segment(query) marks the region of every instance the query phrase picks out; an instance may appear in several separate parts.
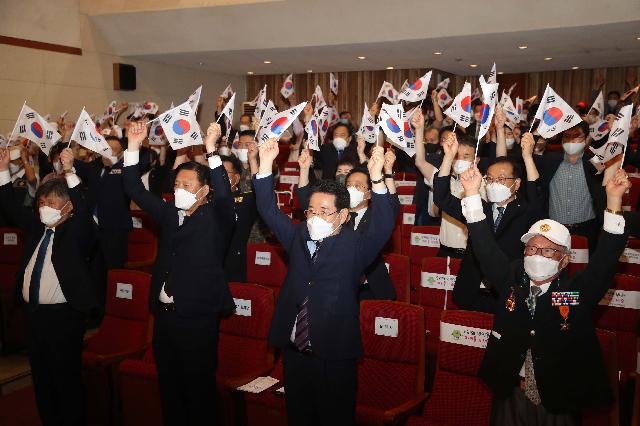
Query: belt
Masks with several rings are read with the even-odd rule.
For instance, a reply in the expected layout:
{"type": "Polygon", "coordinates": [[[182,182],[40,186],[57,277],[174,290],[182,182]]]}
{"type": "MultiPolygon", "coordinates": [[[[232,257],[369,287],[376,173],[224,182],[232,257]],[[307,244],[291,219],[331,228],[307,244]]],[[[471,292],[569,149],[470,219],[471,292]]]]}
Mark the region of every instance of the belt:
{"type": "Polygon", "coordinates": [[[574,224],[565,224],[564,226],[568,229],[575,229],[588,224],[594,220],[595,219],[591,219],[586,221],[574,224]]]}
{"type": "Polygon", "coordinates": [[[444,245],[441,244],[441,248],[445,249],[443,250],[447,250],[460,254],[466,254],[466,248],[454,248],[444,245]]]}
{"type": "Polygon", "coordinates": [[[171,312],[175,311],[175,303],[166,303],[158,301],[159,310],[167,312],[171,312]]]}
{"type": "Polygon", "coordinates": [[[290,349],[298,353],[302,354],[306,356],[313,356],[314,354],[312,350],[310,345],[305,348],[306,349],[301,350],[294,344],[290,341],[289,344],[290,349]]]}

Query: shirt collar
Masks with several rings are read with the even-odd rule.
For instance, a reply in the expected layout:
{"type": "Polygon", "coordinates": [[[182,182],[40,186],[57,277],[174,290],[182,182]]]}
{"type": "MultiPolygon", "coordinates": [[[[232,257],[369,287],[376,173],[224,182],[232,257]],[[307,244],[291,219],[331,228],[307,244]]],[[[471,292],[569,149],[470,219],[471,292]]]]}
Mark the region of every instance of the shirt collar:
{"type": "MultiPolygon", "coordinates": [[[[541,291],[538,297],[546,293],[551,285],[553,281],[551,282],[537,286],[541,289],[541,291]]],[[[530,286],[536,285],[531,282],[530,281],[530,286]]]]}

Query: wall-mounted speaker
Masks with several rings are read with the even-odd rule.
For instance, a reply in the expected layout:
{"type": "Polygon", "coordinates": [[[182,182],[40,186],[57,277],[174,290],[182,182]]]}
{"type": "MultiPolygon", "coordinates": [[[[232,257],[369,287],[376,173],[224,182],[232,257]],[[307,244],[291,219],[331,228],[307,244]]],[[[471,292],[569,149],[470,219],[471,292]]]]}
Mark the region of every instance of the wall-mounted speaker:
{"type": "Polygon", "coordinates": [[[136,89],[136,70],[135,66],[127,64],[113,63],[113,68],[114,90],[132,91],[136,89]]]}

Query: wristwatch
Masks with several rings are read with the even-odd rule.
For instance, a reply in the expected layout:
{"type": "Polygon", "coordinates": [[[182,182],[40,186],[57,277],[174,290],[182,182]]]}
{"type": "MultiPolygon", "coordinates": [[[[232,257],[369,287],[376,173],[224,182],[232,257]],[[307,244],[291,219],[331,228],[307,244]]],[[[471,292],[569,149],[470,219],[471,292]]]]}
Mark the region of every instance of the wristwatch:
{"type": "Polygon", "coordinates": [[[623,212],[624,211],[620,210],[615,211],[609,208],[606,208],[605,211],[610,213],[613,214],[623,216],[623,212]]]}
{"type": "Polygon", "coordinates": [[[205,159],[208,159],[214,156],[218,155],[217,151],[212,151],[214,152],[209,152],[205,154],[205,159]]]}
{"type": "Polygon", "coordinates": [[[375,184],[382,183],[384,179],[382,176],[379,180],[373,180],[373,179],[371,180],[372,184],[375,184]]]}
{"type": "Polygon", "coordinates": [[[383,175],[384,179],[394,179],[394,175],[392,174],[388,174],[386,173],[383,175]]]}

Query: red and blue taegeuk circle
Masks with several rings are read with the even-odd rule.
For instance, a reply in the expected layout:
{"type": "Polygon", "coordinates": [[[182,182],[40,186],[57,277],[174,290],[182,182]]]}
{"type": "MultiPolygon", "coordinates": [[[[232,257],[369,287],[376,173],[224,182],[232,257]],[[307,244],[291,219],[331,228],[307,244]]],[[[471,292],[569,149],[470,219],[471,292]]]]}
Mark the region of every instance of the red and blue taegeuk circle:
{"type": "Polygon", "coordinates": [[[609,125],[607,121],[603,121],[598,128],[597,127],[598,132],[602,132],[607,130],[609,129],[609,125]]]}
{"type": "Polygon", "coordinates": [[[44,133],[42,128],[40,124],[37,122],[33,122],[30,127],[34,135],[39,138],[42,138],[44,133]]]}
{"type": "Polygon", "coordinates": [[[293,83],[289,81],[286,81],[284,85],[287,90],[289,90],[293,89],[293,83]]]}
{"type": "Polygon", "coordinates": [[[393,118],[389,117],[386,121],[387,126],[392,132],[396,133],[400,132],[401,129],[400,128],[393,118]]]}
{"type": "Polygon", "coordinates": [[[490,106],[486,104],[483,103],[481,112],[482,116],[481,120],[481,124],[485,124],[489,116],[490,112],[490,106]]]}
{"type": "Polygon", "coordinates": [[[274,135],[278,135],[278,136],[284,132],[288,126],[288,119],[285,117],[280,117],[271,124],[271,131],[274,135]]]}
{"type": "Polygon", "coordinates": [[[413,91],[417,91],[421,89],[422,87],[422,81],[423,80],[419,79],[409,85],[408,88],[412,90],[413,91]]]}
{"type": "Polygon", "coordinates": [[[189,131],[190,129],[190,125],[189,121],[183,119],[179,119],[173,123],[172,128],[173,132],[178,135],[183,135],[189,131]]]}
{"type": "Polygon", "coordinates": [[[157,136],[161,136],[165,133],[164,132],[161,126],[156,126],[154,130],[154,135],[157,136]]]}
{"type": "Polygon", "coordinates": [[[471,101],[470,96],[465,96],[461,101],[461,106],[463,110],[464,111],[468,113],[471,111],[471,101]]]}
{"type": "Polygon", "coordinates": [[[314,136],[317,135],[318,131],[317,125],[317,121],[315,120],[311,120],[311,127],[312,133],[314,136]]]}
{"type": "Polygon", "coordinates": [[[543,120],[546,125],[551,126],[557,123],[563,117],[563,113],[562,110],[556,107],[550,107],[549,109],[545,110],[543,116],[543,120]]]}
{"type": "Polygon", "coordinates": [[[405,121],[404,124],[404,136],[408,138],[413,138],[414,136],[414,135],[410,126],[408,122],[405,121]]]}

